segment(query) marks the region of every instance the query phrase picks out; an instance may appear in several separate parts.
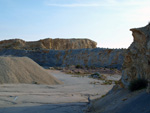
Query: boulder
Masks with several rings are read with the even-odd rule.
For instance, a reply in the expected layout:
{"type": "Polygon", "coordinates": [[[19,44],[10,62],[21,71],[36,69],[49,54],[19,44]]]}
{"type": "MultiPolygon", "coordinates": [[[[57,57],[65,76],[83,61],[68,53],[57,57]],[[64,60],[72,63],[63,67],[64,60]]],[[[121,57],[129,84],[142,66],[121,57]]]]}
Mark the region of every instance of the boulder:
{"type": "Polygon", "coordinates": [[[102,75],[98,72],[95,73],[90,75],[89,77],[97,79],[99,78],[100,80],[102,77],[102,75]]]}

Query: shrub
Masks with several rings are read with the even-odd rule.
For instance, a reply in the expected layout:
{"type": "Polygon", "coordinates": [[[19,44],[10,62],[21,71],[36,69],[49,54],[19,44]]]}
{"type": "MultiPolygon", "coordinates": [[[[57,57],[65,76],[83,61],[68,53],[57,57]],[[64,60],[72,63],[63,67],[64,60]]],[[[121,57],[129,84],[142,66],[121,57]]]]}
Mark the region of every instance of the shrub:
{"type": "Polygon", "coordinates": [[[35,81],[31,82],[34,84],[38,84],[39,83],[35,81]]]}
{"type": "Polygon", "coordinates": [[[132,91],[134,91],[146,88],[148,84],[148,81],[146,79],[140,78],[138,79],[136,79],[130,82],[129,86],[129,90],[132,91]]]}
{"type": "Polygon", "coordinates": [[[100,85],[111,85],[113,81],[111,80],[106,80],[100,85]]]}
{"type": "Polygon", "coordinates": [[[89,69],[89,66],[87,65],[84,66],[86,67],[84,68],[89,69]]]}
{"type": "Polygon", "coordinates": [[[96,76],[100,76],[100,73],[96,72],[97,73],[91,74],[92,77],[96,75],[96,76]]]}
{"type": "Polygon", "coordinates": [[[79,69],[80,67],[81,69],[84,68],[80,65],[76,65],[75,68],[79,69]]]}

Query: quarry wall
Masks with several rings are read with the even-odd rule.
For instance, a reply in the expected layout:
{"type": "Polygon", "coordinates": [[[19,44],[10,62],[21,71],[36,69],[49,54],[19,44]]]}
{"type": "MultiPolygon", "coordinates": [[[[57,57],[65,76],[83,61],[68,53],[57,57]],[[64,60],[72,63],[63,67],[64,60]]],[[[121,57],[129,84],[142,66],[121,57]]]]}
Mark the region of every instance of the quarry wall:
{"type": "Polygon", "coordinates": [[[42,66],[48,67],[63,66],[79,65],[84,66],[104,67],[108,67],[121,69],[124,57],[124,52],[127,50],[121,49],[109,49],[96,48],[92,49],[82,49],[64,50],[27,50],[9,49],[1,49],[0,52],[0,56],[20,56],[18,57],[26,56],[32,59],[36,62],[42,66]]]}

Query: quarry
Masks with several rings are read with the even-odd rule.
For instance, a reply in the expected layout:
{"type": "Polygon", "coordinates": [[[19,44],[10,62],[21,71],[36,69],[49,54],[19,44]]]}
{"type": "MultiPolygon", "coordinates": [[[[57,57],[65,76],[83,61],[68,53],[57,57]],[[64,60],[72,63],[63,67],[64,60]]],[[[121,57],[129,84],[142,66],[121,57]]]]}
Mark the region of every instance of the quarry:
{"type": "MultiPolygon", "coordinates": [[[[54,39],[48,38],[37,41],[27,42],[21,39],[13,39],[0,41],[0,109],[0,113],[36,113],[40,112],[45,113],[106,113],[150,113],[149,105],[150,105],[149,85],[150,47],[150,24],[143,27],[130,29],[134,39],[132,44],[126,49],[120,49],[98,48],[97,43],[89,39],[54,39]],[[140,80],[145,80],[146,85],[145,87],[135,91],[130,90],[132,81],[140,80]]],[[[143,83],[140,83],[136,86],[139,86],[143,83]]]]}

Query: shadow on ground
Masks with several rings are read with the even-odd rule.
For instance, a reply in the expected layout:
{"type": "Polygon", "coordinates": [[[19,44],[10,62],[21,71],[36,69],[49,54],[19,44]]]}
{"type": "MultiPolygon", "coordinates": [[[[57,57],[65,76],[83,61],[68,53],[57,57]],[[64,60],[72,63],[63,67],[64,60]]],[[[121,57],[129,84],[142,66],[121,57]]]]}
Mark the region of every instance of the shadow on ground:
{"type": "Polygon", "coordinates": [[[86,104],[87,103],[66,103],[68,104],[64,103],[66,104],[48,104],[44,105],[30,106],[18,107],[14,107],[0,108],[0,113],[83,113],[84,108],[85,110],[86,104]]]}
{"type": "Polygon", "coordinates": [[[150,94],[146,93],[145,89],[139,91],[133,92],[129,92],[128,90],[122,89],[115,92],[112,92],[107,95],[104,97],[100,99],[95,101],[91,107],[91,110],[87,113],[91,112],[89,113],[96,113],[94,112],[99,113],[150,113],[150,94]]]}

